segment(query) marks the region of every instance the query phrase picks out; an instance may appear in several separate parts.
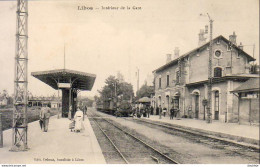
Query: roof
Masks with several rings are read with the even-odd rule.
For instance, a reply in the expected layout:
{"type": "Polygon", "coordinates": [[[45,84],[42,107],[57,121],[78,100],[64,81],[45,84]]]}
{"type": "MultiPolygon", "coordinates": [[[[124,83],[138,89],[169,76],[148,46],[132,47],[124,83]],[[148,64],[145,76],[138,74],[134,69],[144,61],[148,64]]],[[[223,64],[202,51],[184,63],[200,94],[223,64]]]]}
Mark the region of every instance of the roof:
{"type": "MultiPolygon", "coordinates": [[[[252,78],[259,78],[259,75],[253,74],[231,74],[233,75],[228,75],[221,77],[213,77],[212,80],[213,84],[216,83],[222,82],[228,80],[235,80],[235,81],[237,80],[245,82],[246,81],[252,78]]],[[[201,85],[205,85],[203,84],[208,83],[208,80],[202,80],[202,81],[187,83],[186,86],[189,87],[201,85]]]]}
{"type": "Polygon", "coordinates": [[[147,97],[143,97],[139,99],[138,102],[141,103],[148,103],[152,100],[151,99],[147,97]]]}
{"type": "Polygon", "coordinates": [[[258,91],[258,92],[260,91],[259,88],[259,78],[253,78],[249,79],[249,80],[245,82],[237,88],[230,92],[235,93],[247,92],[254,91],[258,91]]]}
{"type": "MultiPolygon", "coordinates": [[[[177,64],[178,60],[178,59],[182,59],[188,56],[194,52],[198,52],[197,51],[206,47],[207,47],[207,44],[208,46],[210,42],[208,42],[203,45],[196,48],[184,54],[177,58],[162,66],[153,71],[154,72],[158,72],[167,68],[168,67],[173,66],[171,65],[177,64]]],[[[232,45],[232,47],[236,48],[238,50],[250,59],[248,60],[251,61],[257,60],[251,56],[237,46],[236,45],[232,45]]],[[[227,43],[231,42],[230,41],[226,39],[226,38],[221,35],[213,39],[213,43],[217,41],[219,39],[221,39],[227,43]]]]}
{"type": "Polygon", "coordinates": [[[58,83],[70,83],[70,79],[71,79],[72,85],[71,87],[76,89],[83,90],[91,90],[94,84],[96,77],[96,76],[97,75],[88,73],[65,69],[59,69],[55,70],[43,71],[36,72],[32,72],[31,75],[40,80],[46,84],[57,90],[58,88],[57,82],[58,83]]]}

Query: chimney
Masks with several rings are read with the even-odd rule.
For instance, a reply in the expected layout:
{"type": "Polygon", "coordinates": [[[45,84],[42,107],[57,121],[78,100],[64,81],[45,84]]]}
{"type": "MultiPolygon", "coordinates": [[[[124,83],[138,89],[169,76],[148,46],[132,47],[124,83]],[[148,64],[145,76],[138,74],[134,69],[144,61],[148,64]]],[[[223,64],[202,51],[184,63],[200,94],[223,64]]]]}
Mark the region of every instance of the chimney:
{"type": "Polygon", "coordinates": [[[199,40],[198,45],[200,46],[206,43],[206,38],[204,36],[204,30],[202,29],[200,29],[200,33],[198,34],[199,36],[199,40]]]}
{"type": "Polygon", "coordinates": [[[237,45],[236,42],[236,37],[237,37],[235,33],[235,31],[232,33],[234,34],[229,36],[229,40],[232,44],[237,45]]]}
{"type": "Polygon", "coordinates": [[[179,57],[179,53],[180,51],[178,47],[175,47],[174,52],[174,59],[178,58],[179,57]]]}
{"type": "Polygon", "coordinates": [[[171,57],[172,55],[171,54],[167,54],[166,57],[166,64],[170,62],[171,61],[171,57]]]}
{"type": "Polygon", "coordinates": [[[243,50],[243,46],[241,41],[238,47],[239,48],[242,50],[243,50]]]}

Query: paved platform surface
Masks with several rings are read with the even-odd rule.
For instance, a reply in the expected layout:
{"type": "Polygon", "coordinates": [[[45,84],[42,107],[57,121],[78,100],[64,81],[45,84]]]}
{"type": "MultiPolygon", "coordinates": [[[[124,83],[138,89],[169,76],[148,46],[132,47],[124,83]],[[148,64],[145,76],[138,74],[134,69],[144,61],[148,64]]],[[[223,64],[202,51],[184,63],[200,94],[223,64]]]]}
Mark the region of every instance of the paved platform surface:
{"type": "Polygon", "coordinates": [[[209,124],[205,122],[207,121],[202,120],[190,119],[186,118],[182,118],[178,121],[176,117],[172,120],[170,120],[169,116],[163,117],[163,115],[161,120],[158,115],[150,115],[150,118],[144,117],[141,118],[144,119],[153,121],[157,121],[166,123],[171,124],[189,129],[208,133],[209,134],[236,140],[239,142],[243,142],[259,146],[259,126],[251,125],[253,126],[247,125],[240,125],[236,123],[223,123],[218,121],[214,121],[209,124]]]}
{"type": "Polygon", "coordinates": [[[6,164],[4,163],[13,164],[106,164],[104,157],[95,135],[89,121],[85,115],[84,124],[85,128],[84,132],[78,133],[72,132],[68,129],[70,121],[66,118],[57,119],[57,115],[50,118],[49,128],[48,132],[42,132],[39,125],[38,121],[33,122],[28,125],[28,145],[30,150],[23,152],[10,152],[9,150],[11,147],[11,140],[12,130],[7,130],[3,132],[4,138],[4,147],[0,149],[0,164],[6,164]]]}

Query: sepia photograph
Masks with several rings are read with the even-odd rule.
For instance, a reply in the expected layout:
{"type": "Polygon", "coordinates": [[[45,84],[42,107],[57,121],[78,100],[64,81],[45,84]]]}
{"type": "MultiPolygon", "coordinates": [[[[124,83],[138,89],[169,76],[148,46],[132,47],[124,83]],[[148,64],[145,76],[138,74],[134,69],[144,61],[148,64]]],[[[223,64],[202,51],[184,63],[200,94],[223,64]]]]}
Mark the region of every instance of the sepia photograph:
{"type": "Polygon", "coordinates": [[[104,166],[133,164],[137,165],[168,164],[190,166],[197,165],[216,166],[235,166],[258,167],[260,163],[259,123],[260,119],[259,110],[260,76],[259,53],[259,0],[53,0],[0,0],[0,156],[0,167],[52,166],[66,166],[99,165],[104,166]]]}

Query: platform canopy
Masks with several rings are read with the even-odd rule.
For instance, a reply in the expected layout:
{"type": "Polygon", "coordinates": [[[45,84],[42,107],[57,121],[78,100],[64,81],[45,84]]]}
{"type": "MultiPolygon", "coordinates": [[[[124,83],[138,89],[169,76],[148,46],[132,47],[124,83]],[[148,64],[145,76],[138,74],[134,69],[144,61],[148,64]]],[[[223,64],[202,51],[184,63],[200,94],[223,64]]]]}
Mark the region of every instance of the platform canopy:
{"type": "Polygon", "coordinates": [[[141,103],[150,103],[151,101],[151,99],[147,97],[143,97],[139,99],[138,102],[141,103]]]}
{"type": "Polygon", "coordinates": [[[63,84],[71,84],[71,88],[73,89],[86,90],[91,90],[94,84],[96,77],[96,76],[97,75],[88,73],[71,70],[65,69],[59,69],[55,70],[43,71],[36,72],[32,72],[31,75],[40,80],[46,84],[57,90],[58,88],[58,83],[63,84]]]}

